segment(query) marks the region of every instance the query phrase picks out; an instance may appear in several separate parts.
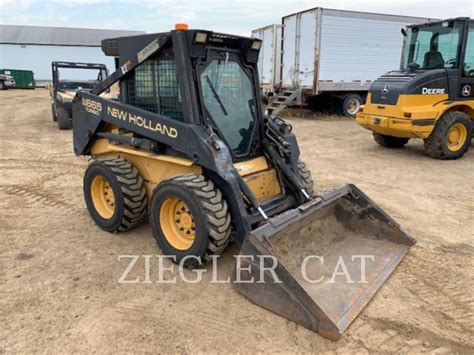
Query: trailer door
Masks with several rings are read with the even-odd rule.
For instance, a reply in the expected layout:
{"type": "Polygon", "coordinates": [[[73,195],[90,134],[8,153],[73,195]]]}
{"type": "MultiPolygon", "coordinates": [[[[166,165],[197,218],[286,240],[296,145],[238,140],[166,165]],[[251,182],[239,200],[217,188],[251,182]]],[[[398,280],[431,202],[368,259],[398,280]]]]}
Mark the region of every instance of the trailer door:
{"type": "Polygon", "coordinates": [[[282,87],[294,87],[293,83],[295,79],[296,69],[295,67],[297,62],[296,61],[296,15],[291,15],[283,18],[283,46],[282,75],[282,87]]]}

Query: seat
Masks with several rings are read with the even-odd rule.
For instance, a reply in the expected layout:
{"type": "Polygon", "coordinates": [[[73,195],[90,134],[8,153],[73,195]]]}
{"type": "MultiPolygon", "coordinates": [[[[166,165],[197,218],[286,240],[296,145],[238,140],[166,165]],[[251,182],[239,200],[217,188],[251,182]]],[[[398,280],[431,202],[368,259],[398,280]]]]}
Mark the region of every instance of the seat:
{"type": "Polygon", "coordinates": [[[444,68],[445,66],[445,62],[442,55],[439,51],[430,51],[425,53],[424,57],[423,68],[426,69],[433,69],[444,68]]]}

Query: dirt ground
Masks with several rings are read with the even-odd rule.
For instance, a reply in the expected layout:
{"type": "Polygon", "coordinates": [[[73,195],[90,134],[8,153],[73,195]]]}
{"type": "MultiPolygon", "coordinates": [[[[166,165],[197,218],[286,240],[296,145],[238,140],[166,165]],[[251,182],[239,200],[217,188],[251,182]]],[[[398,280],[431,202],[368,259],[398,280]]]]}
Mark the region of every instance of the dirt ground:
{"type": "MultiPolygon", "coordinates": [[[[109,234],[96,227],[89,216],[82,195],[82,178],[88,159],[72,154],[72,131],[59,131],[51,120],[50,101],[46,90],[25,91],[11,90],[0,93],[0,187],[1,299],[0,352],[158,352],[312,352],[335,353],[474,353],[474,149],[458,161],[437,161],[424,155],[421,141],[413,141],[403,150],[387,150],[376,145],[368,132],[357,126],[353,120],[335,117],[300,116],[300,110],[290,113],[304,159],[312,170],[319,192],[350,182],[356,184],[413,235],[417,242],[408,255],[338,342],[331,342],[306,329],[250,303],[227,284],[212,284],[207,273],[200,284],[188,284],[178,280],[175,284],[141,283],[117,283],[129,260],[118,260],[118,255],[154,255],[160,253],[147,225],[122,234],[109,234]]],[[[220,280],[231,273],[238,249],[234,244],[222,256],[219,272],[220,280]]],[[[127,278],[142,277],[144,264],[142,258],[127,278]]],[[[152,280],[156,280],[157,265],[152,261],[152,280]]]]}

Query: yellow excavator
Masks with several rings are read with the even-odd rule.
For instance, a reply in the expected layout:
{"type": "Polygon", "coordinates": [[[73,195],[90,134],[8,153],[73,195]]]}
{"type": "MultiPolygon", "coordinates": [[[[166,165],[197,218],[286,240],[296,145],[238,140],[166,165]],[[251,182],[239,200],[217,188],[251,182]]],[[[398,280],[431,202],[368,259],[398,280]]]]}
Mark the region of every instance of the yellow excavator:
{"type": "Polygon", "coordinates": [[[401,148],[412,138],[420,138],[424,140],[425,152],[431,157],[441,159],[459,159],[469,150],[474,128],[474,20],[467,18],[457,18],[410,26],[402,30],[404,37],[404,45],[400,70],[388,72],[372,83],[365,105],[361,107],[356,119],[360,125],[372,131],[375,140],[379,145],[389,148],[401,148]]]}
{"type": "Polygon", "coordinates": [[[84,197],[91,217],[100,228],[109,232],[127,231],[148,219],[152,233],[163,254],[172,256],[174,262],[198,268],[221,253],[231,241],[242,246],[232,278],[232,286],[253,302],[334,340],[338,339],[404,257],[414,241],[401,227],[356,187],[351,185],[315,195],[311,173],[301,159],[296,138],[289,123],[277,117],[264,117],[257,75],[257,63],[261,40],[202,30],[190,30],[181,25],[169,32],[103,40],[103,53],[117,58],[117,70],[90,92],[78,91],[72,103],[74,150],[77,155],[87,155],[92,158],[84,176],[84,197]],[[119,100],[110,100],[99,95],[116,82],[120,85],[119,100]]]}

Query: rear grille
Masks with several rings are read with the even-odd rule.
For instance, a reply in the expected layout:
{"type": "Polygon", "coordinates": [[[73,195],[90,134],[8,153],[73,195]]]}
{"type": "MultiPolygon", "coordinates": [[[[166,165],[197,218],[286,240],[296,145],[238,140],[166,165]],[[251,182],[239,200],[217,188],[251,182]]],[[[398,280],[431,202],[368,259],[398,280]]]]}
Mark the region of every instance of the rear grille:
{"type": "Polygon", "coordinates": [[[101,45],[102,50],[105,55],[108,56],[118,57],[119,53],[118,38],[114,38],[110,39],[106,39],[102,40],[101,45]]]}

